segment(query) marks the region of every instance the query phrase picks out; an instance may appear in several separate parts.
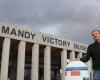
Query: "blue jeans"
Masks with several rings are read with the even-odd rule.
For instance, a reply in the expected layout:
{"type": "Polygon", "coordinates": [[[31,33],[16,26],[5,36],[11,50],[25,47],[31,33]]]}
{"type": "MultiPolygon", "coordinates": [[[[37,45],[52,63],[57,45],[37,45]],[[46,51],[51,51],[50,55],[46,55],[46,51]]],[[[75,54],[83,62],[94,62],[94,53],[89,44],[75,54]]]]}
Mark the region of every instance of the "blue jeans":
{"type": "Polygon", "coordinates": [[[94,70],[94,75],[93,76],[94,80],[100,80],[100,70],[94,70]]]}

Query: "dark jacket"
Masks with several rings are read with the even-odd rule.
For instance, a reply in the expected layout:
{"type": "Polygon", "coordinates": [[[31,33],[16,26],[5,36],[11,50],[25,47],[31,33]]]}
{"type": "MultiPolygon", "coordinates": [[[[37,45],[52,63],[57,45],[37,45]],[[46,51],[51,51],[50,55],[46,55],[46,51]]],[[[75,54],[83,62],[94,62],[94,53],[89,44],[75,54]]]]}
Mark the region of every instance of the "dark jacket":
{"type": "Polygon", "coordinates": [[[81,61],[86,62],[90,59],[90,56],[92,58],[93,68],[95,70],[100,70],[100,42],[98,43],[96,42],[92,44],[88,47],[87,51],[86,56],[80,59],[81,61]]]}

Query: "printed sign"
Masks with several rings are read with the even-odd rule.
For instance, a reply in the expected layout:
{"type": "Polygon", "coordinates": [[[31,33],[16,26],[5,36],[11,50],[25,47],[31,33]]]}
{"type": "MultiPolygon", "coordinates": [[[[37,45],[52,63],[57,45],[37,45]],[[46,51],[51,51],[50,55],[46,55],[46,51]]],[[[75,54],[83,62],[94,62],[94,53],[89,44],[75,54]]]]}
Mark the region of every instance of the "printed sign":
{"type": "Polygon", "coordinates": [[[73,61],[69,63],[65,68],[65,80],[90,80],[89,77],[90,79],[88,69],[85,63],[84,63],[80,61],[73,61]]]}

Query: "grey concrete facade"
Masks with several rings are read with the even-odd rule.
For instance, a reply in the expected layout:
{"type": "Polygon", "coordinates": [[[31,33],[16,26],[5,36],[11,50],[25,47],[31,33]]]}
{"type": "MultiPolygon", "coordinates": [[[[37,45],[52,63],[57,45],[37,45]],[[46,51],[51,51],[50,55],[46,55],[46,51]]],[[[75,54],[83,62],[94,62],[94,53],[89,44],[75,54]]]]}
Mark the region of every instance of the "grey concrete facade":
{"type": "MultiPolygon", "coordinates": [[[[40,33],[35,33],[31,31],[26,30],[21,28],[19,28],[12,26],[4,24],[0,24],[0,32],[1,44],[3,40],[3,45],[1,49],[2,49],[1,63],[0,76],[0,80],[8,80],[8,74],[9,58],[10,52],[14,52],[15,51],[13,50],[17,50],[18,52],[17,63],[17,75],[16,80],[25,80],[24,76],[25,72],[25,52],[26,54],[28,50],[29,52],[30,50],[29,55],[31,51],[31,58],[32,56],[31,63],[31,80],[39,80],[39,74],[42,74],[42,73],[39,73],[41,68],[41,65],[38,64],[42,64],[43,66],[43,78],[40,80],[51,80],[51,76],[52,60],[53,59],[57,56],[57,52],[59,52],[61,59],[59,58],[61,62],[60,73],[60,79],[58,80],[64,80],[64,76],[65,72],[64,69],[66,64],[67,65],[68,60],[75,60],[76,56],[75,58],[76,53],[80,54],[79,58],[80,57],[82,57],[82,53],[85,53],[87,49],[87,45],[85,44],[83,44],[69,40],[68,40],[51,35],[40,33]],[[39,62],[41,55],[44,59],[43,60],[43,64],[39,62]],[[12,39],[17,40],[16,43],[18,44],[13,45],[14,43],[10,41],[14,40],[12,39]],[[30,43],[28,47],[26,46],[28,42],[29,43],[30,43]],[[12,45],[16,48],[10,47],[11,46],[13,46],[12,45]],[[40,49],[40,48],[42,44],[42,49],[40,49]],[[68,59],[68,53],[70,54],[68,59]],[[18,50],[16,47],[18,46],[18,50]],[[53,51],[55,48],[55,52],[53,51]],[[10,48],[14,48],[13,49],[12,49],[10,48]],[[31,45],[31,49],[30,47],[31,45]],[[27,51],[26,49],[27,47],[27,51]],[[20,43],[17,43],[18,42],[20,43]]],[[[58,71],[55,71],[55,75],[56,73],[58,71]]],[[[16,51],[15,52],[17,53],[16,51]]]]}

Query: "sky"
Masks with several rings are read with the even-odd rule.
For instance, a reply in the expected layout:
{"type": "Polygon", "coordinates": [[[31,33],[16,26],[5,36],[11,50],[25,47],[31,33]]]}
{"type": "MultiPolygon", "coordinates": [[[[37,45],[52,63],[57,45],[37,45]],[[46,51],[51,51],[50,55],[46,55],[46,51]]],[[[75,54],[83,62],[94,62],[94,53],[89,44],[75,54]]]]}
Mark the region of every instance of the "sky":
{"type": "Polygon", "coordinates": [[[26,27],[24,28],[29,28],[36,32],[41,32],[58,36],[63,37],[63,38],[78,42],[86,44],[91,44],[93,41],[91,34],[91,30],[95,29],[93,28],[100,29],[100,0],[0,0],[0,22],[2,23],[6,23],[18,25],[22,25],[26,27]]]}

